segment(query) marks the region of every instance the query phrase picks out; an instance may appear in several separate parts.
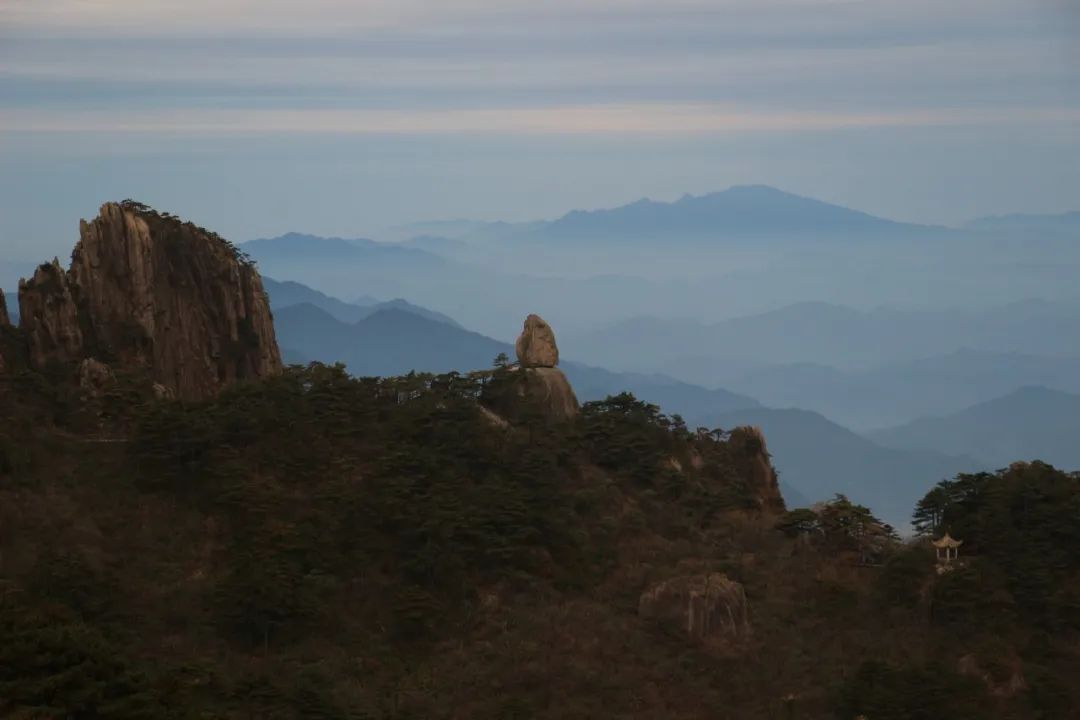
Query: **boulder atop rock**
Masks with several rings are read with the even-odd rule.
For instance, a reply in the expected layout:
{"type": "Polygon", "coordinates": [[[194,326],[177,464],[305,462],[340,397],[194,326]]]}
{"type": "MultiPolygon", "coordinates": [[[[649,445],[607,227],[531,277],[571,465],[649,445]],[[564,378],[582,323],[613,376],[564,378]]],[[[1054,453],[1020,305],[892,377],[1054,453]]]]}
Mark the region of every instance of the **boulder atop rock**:
{"type": "Polygon", "coordinates": [[[656,621],[687,636],[690,640],[712,644],[724,645],[747,636],[750,631],[747,603],[743,586],[721,573],[705,573],[675,577],[654,585],[643,593],[639,600],[639,616],[656,621]]]}
{"type": "Polygon", "coordinates": [[[523,330],[516,342],[515,349],[518,360],[522,367],[555,368],[559,363],[559,354],[554,333],[550,325],[539,316],[535,314],[529,314],[525,320],[523,330]]]}
{"type": "Polygon", "coordinates": [[[233,382],[280,372],[282,366],[267,297],[255,267],[227,241],[208,231],[133,202],[103,204],[97,219],[82,223],[68,273],[56,262],[39,266],[32,279],[19,283],[20,324],[26,335],[30,363],[39,368],[51,362],[77,364],[90,357],[111,365],[145,369],[151,381],[159,384],[183,401],[208,398],[233,382]]]}

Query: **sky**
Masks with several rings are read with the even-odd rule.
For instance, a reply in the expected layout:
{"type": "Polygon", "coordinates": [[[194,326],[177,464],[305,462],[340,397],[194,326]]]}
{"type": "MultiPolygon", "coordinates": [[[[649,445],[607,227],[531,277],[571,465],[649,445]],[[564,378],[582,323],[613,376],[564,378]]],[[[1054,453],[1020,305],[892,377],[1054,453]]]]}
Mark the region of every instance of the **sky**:
{"type": "Polygon", "coordinates": [[[0,259],[18,261],[67,254],[77,237],[78,218],[93,216],[101,202],[132,197],[185,217],[239,241],[291,231],[377,238],[381,227],[410,221],[461,218],[521,220],[555,217],[567,211],[721,190],[733,184],[761,183],[901,220],[956,224],[984,214],[1080,210],[1080,2],[1071,0],[402,0],[1,0],[0,19],[0,259]]]}

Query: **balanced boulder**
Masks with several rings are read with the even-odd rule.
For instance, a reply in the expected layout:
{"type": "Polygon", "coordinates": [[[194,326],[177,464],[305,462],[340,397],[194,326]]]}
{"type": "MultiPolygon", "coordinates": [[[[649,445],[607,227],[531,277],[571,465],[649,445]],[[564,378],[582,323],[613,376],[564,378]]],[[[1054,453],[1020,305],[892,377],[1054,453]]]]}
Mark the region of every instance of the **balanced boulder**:
{"type": "Polygon", "coordinates": [[[559,361],[559,354],[554,333],[550,325],[539,316],[535,314],[529,314],[525,320],[523,330],[516,342],[515,349],[518,360],[522,367],[531,367],[552,368],[557,366],[559,361]]]}

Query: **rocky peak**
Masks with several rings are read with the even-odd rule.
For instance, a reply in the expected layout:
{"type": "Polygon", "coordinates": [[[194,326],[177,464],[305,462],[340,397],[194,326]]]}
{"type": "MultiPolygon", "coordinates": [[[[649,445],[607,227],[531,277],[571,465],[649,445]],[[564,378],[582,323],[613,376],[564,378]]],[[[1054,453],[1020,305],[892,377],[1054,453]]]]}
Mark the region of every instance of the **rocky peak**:
{"type": "Polygon", "coordinates": [[[112,365],[145,369],[151,380],[179,399],[194,400],[210,397],[232,382],[277,373],[282,367],[269,305],[258,271],[232,245],[215,234],[130,201],[102,205],[98,218],[80,223],[80,238],[73,251],[70,271],[65,272],[57,261],[39,266],[33,277],[19,285],[20,323],[27,340],[30,362],[39,368],[51,362],[77,364],[88,357],[112,365]]]}
{"type": "Polygon", "coordinates": [[[83,355],[83,336],[76,302],[67,272],[62,268],[56,257],[49,263],[44,263],[38,266],[30,280],[19,280],[20,327],[25,331],[32,364],[41,368],[52,361],[66,362],[79,360],[83,355]]]}
{"type": "Polygon", "coordinates": [[[550,325],[539,316],[535,314],[529,314],[525,320],[523,330],[516,342],[515,348],[517,357],[522,367],[535,367],[552,368],[558,365],[559,355],[554,333],[550,325]]]}
{"type": "Polygon", "coordinates": [[[781,512],[786,508],[779,485],[777,473],[773,467],[763,431],[758,426],[747,426],[735,429],[732,434],[732,440],[741,444],[744,454],[750,461],[751,482],[756,491],[761,510],[781,512]]]}

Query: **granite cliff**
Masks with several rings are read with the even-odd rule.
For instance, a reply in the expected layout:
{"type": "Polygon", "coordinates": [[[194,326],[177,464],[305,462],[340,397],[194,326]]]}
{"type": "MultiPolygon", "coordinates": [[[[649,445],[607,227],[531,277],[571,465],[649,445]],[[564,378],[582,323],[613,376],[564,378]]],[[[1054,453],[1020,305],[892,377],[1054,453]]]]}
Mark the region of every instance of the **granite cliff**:
{"type": "Polygon", "coordinates": [[[39,369],[56,364],[76,366],[89,359],[114,367],[144,371],[158,392],[186,400],[207,399],[234,382],[276,374],[282,367],[269,304],[255,265],[218,235],[131,201],[103,204],[97,218],[80,224],[80,238],[74,249],[70,268],[65,271],[57,260],[39,266],[33,276],[19,285],[20,326],[31,366],[39,369]]]}

